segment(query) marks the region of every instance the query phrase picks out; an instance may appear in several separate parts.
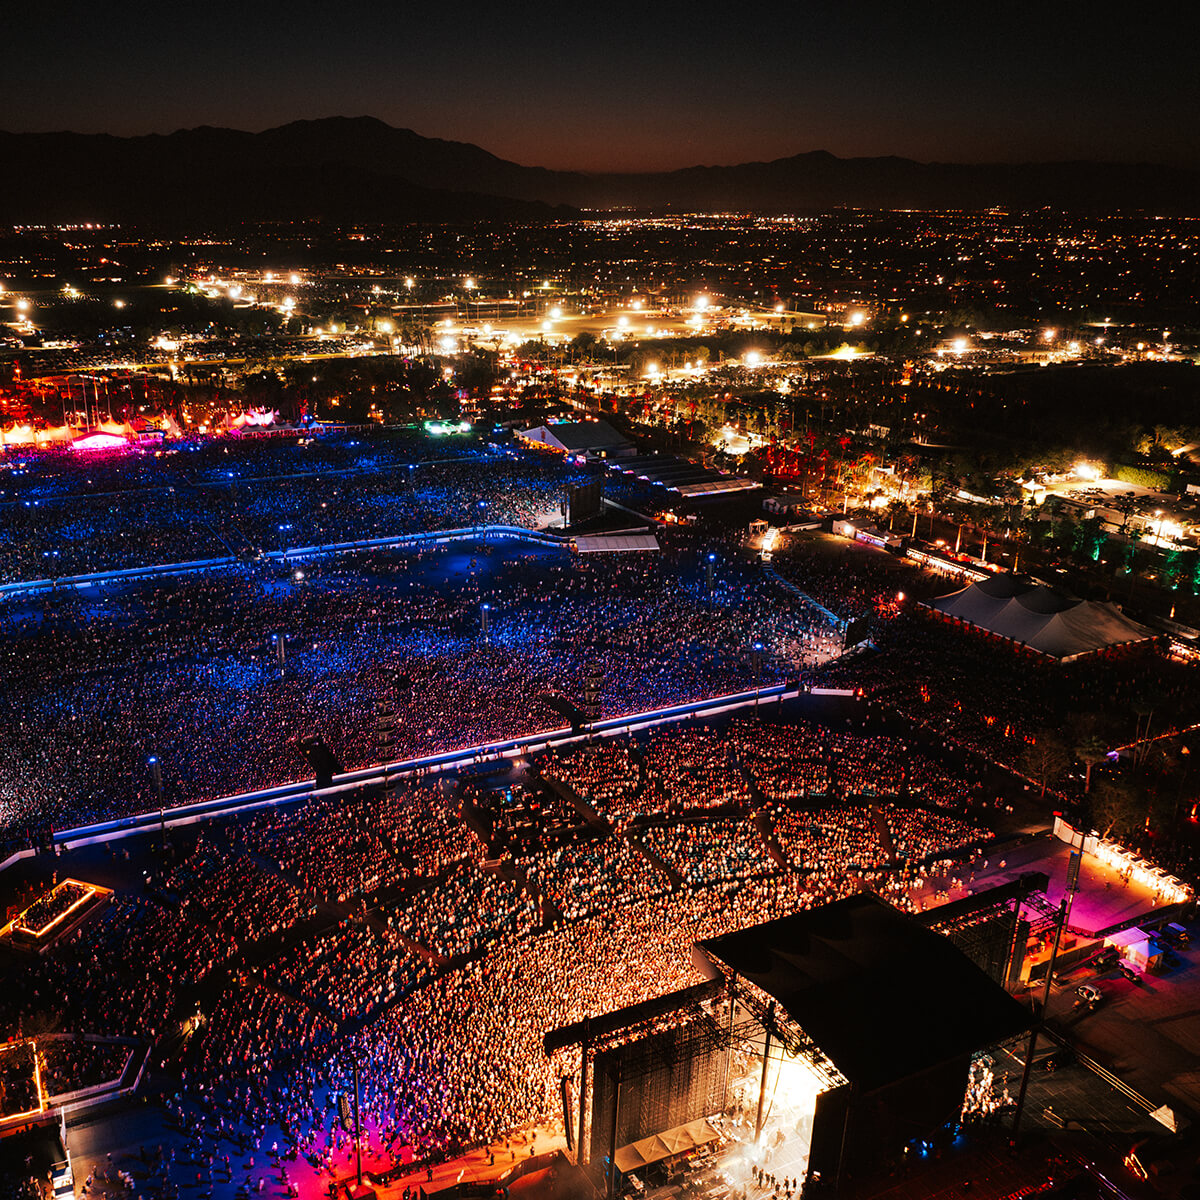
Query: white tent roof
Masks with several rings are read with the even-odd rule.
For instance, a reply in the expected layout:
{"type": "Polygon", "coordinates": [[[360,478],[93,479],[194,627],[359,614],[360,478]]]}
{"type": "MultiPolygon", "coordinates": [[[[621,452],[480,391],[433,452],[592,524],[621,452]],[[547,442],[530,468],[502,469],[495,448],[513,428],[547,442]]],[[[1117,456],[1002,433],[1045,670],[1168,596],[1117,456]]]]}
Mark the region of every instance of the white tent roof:
{"type": "Polygon", "coordinates": [[[758,489],[762,487],[761,483],[743,478],[724,477],[720,479],[706,482],[689,484],[681,484],[669,489],[685,496],[717,494],[758,489]]]}
{"type": "Polygon", "coordinates": [[[651,1136],[617,1149],[614,1163],[623,1174],[684,1152],[718,1138],[719,1134],[702,1118],[659,1134],[651,1136]]]}
{"type": "Polygon", "coordinates": [[[990,577],[953,593],[926,602],[927,606],[949,617],[1022,644],[1051,657],[1066,660],[1114,646],[1155,637],[1154,631],[1126,617],[1114,604],[1084,601],[1057,589],[1009,574],[990,577]]]}
{"type": "Polygon", "coordinates": [[[658,551],[660,547],[654,535],[649,533],[637,534],[601,534],[576,536],[574,540],[576,548],[580,553],[591,553],[637,551],[658,551]]]}

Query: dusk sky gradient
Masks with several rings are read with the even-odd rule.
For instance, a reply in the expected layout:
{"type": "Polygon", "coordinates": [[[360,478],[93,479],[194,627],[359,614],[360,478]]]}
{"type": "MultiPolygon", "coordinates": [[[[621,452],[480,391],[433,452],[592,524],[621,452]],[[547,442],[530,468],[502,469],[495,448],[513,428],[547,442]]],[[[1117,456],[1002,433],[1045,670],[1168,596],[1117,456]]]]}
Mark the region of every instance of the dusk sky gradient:
{"type": "Polygon", "coordinates": [[[300,118],[370,115],[428,136],[471,142],[521,163],[559,168],[649,170],[774,158],[820,148],[842,156],[895,154],[927,161],[1020,161],[1081,158],[1200,166],[1200,74],[1193,59],[1198,9],[1188,5],[1126,8],[1050,4],[612,3],[381,4],[213,2],[185,4],[67,2],[19,7],[7,15],[0,64],[0,128],[14,132],[60,130],[138,135],[206,124],[259,130],[300,118]]]}

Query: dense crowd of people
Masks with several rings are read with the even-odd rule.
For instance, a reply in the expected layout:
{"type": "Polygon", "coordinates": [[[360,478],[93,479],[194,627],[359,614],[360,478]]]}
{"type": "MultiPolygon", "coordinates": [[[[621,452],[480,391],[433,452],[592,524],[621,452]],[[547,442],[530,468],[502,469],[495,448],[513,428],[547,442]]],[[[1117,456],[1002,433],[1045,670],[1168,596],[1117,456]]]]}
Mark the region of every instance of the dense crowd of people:
{"type": "MultiPolygon", "coordinates": [[[[372,1137],[396,1155],[434,1156],[556,1115],[558,1076],[573,1065],[569,1051],[548,1060],[540,1046],[546,1030],[696,981],[689,950],[693,941],[873,887],[904,902],[912,861],[986,839],[989,832],[890,785],[905,756],[856,750],[853,734],[777,717],[753,717],[715,725],[691,723],[540,754],[521,768],[525,783],[496,785],[525,796],[527,812],[545,814],[542,843],[526,837],[511,855],[485,862],[485,844],[464,820],[467,805],[479,812],[486,784],[412,779],[251,813],[204,827],[171,867],[151,877],[144,894],[122,888],[98,917],[62,939],[0,999],[0,1026],[13,1034],[52,1011],[57,1027],[74,1034],[126,1035],[154,1044],[155,1063],[178,1062],[185,1101],[197,1106],[204,1135],[216,1150],[227,1137],[251,1146],[268,1126],[285,1128],[314,1165],[330,1160],[330,1093],[345,1088],[347,1053],[358,1056],[372,1137]],[[796,747],[831,746],[855,766],[856,800],[769,796],[755,786],[756,771],[789,758],[796,747]],[[564,834],[561,806],[533,802],[539,788],[570,787],[582,804],[577,828],[564,834]],[[621,799],[602,813],[601,797],[621,799]]],[[[968,783],[961,781],[959,813],[970,812],[968,783]]],[[[62,1086],[71,1084],[65,1051],[62,1086]]],[[[96,1074],[81,1060],[80,1079],[96,1074]]]]}
{"type": "MultiPolygon", "coordinates": [[[[345,1150],[334,1103],[358,1061],[370,1134],[382,1155],[438,1156],[556,1116],[560,1076],[577,1065],[569,1051],[547,1058],[540,1041],[547,1030],[696,982],[692,942],[871,888],[912,910],[914,888],[972,883],[975,859],[1008,803],[961,751],[1012,763],[1035,734],[1095,690],[1121,704],[1136,685],[1107,659],[1064,669],[1052,681],[1010,651],[927,622],[896,602],[896,567],[795,549],[776,561],[781,577],[836,614],[870,613],[879,652],[828,666],[822,680],[866,689],[908,717],[912,736],[758,713],[709,724],[692,719],[532,756],[502,795],[486,781],[413,775],[212,822],[144,881],[134,875],[97,914],[26,966],[0,995],[0,1036],[47,1028],[149,1042],[156,1067],[180,1072],[171,1117],[187,1123],[210,1166],[225,1146],[258,1153],[270,1126],[319,1170],[345,1150]]],[[[707,542],[687,531],[660,531],[661,555],[573,557],[558,549],[378,551],[283,571],[251,560],[257,550],[486,522],[543,523],[559,499],[568,468],[507,450],[451,448],[435,463],[418,437],[360,452],[334,441],[208,444],[124,463],[74,459],[39,455],[9,481],[0,503],[57,515],[15,520],[0,547],[0,577],[24,577],[49,554],[59,575],[86,564],[201,557],[217,542],[247,562],[210,572],[8,606],[0,616],[0,833],[10,835],[287,782],[310,774],[296,739],[318,736],[346,768],[501,742],[561,725],[597,675],[603,715],[628,714],[808,674],[836,648],[828,616],[737,555],[730,536],[710,573],[707,542]]],[[[55,1086],[92,1079],[117,1052],[54,1049],[55,1086]]],[[[1164,697],[1182,697],[1186,669],[1154,660],[1164,697]]]]}
{"type": "Polygon", "coordinates": [[[686,540],[658,555],[574,557],[562,550],[513,553],[384,552],[329,564],[300,581],[248,567],[124,588],[102,599],[58,599],[23,615],[10,612],[0,634],[0,731],[9,752],[0,768],[0,830],[51,824],[59,826],[159,807],[149,758],[157,757],[167,805],[250,790],[306,777],[310,771],[294,740],[303,734],[323,738],[346,769],[378,761],[384,751],[397,758],[458,749],[563,725],[554,697],[580,703],[585,676],[599,666],[603,714],[616,715],[751,687],[790,672],[811,616],[758,576],[727,566],[715,597],[706,588],[696,549],[686,540]],[[382,702],[395,716],[395,739],[383,747],[376,736],[376,707],[382,702]],[[750,651],[758,635],[770,641],[759,662],[750,651]],[[482,630],[481,605],[490,605],[488,630],[482,630]]]}
{"type": "Polygon", "coordinates": [[[317,545],[489,524],[542,528],[559,517],[566,484],[586,479],[584,470],[503,444],[450,445],[401,430],[274,439],[225,437],[184,442],[165,451],[151,449],[82,454],[68,450],[34,452],[9,462],[0,493],[0,583],[64,578],[107,571],[290,550],[317,545]]]}

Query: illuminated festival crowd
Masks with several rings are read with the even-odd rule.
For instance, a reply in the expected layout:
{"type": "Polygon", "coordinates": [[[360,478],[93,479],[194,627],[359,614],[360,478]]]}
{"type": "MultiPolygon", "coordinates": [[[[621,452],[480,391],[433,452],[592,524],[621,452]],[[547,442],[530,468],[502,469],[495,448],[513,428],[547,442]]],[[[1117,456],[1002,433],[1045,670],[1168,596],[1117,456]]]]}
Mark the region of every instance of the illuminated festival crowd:
{"type": "Polygon", "coordinates": [[[187,851],[136,890],[119,892],[98,918],[44,955],[0,1001],[0,1020],[15,1033],[57,1005],[51,1019],[63,1030],[154,1040],[154,1064],[180,1068],[179,1107],[210,1155],[261,1153],[280,1130],[316,1166],[330,1163],[338,1144],[332,1096],[347,1086],[350,1063],[357,1059],[375,1154],[421,1161],[556,1119],[559,1075],[573,1066],[569,1051],[547,1059],[540,1040],[546,1031],[698,980],[689,952],[693,941],[873,887],[906,906],[910,888],[951,872],[967,876],[992,837],[997,799],[985,787],[892,737],[751,716],[717,727],[694,723],[541,753],[516,770],[520,783],[502,783],[490,802],[517,805],[528,821],[489,821],[485,785],[446,780],[413,780],[203,826],[187,851]],[[499,856],[488,835],[502,828],[521,845],[499,856]],[[943,784],[930,807],[922,794],[926,778],[943,784]],[[817,782],[810,765],[822,755],[830,770],[817,782]],[[568,837],[560,829],[568,811],[575,815],[568,837]]]}
{"type": "Polygon", "coordinates": [[[8,470],[0,478],[0,583],[53,579],[156,565],[233,558],[242,560],[303,547],[490,524],[542,528],[558,517],[565,484],[587,479],[584,470],[500,443],[472,446],[422,437],[404,430],[306,438],[198,438],[169,448],[80,455],[67,451],[42,451],[3,461],[8,470]]]}
{"type": "MultiPolygon", "coordinates": [[[[1013,807],[989,767],[1023,760],[1029,745],[1089,693],[1132,704],[1132,674],[1105,660],[1046,674],[1009,650],[932,624],[913,611],[910,567],[782,546],[769,573],[744,553],[741,529],[659,528],[660,554],[581,556],[563,547],[491,542],[272,563],[261,551],[478,524],[545,525],[574,469],[505,448],[466,451],[449,442],[436,463],[427,440],[406,437],[352,453],[353,442],[242,442],[138,456],[133,467],[35,455],[10,478],[0,503],[53,511],[53,520],[15,521],[0,549],[4,579],[59,574],[231,553],[237,564],[142,582],[7,600],[0,621],[0,834],[14,845],[35,843],[47,829],[158,808],[152,758],[158,761],[166,807],[309,777],[298,738],[320,737],[344,768],[502,742],[565,725],[593,677],[606,718],[790,680],[859,692],[853,716],[821,722],[762,708],[527,753],[513,765],[479,751],[461,773],[417,772],[379,784],[219,819],[172,835],[173,853],[133,863],[119,842],[108,847],[110,873],[126,880],[100,912],[36,959],[0,995],[0,1037],[56,1031],[48,1062],[50,1086],[65,1091],[115,1077],[148,1045],[150,1071],[168,1073],[165,1115],[191,1138],[199,1185],[264,1178],[265,1163],[296,1194],[273,1146],[330,1175],[347,1162],[336,1102],[358,1064],[373,1157],[400,1167],[499,1139],[557,1120],[560,1078],[577,1066],[570,1052],[542,1053],[545,1032],[697,981],[693,942],[869,889],[912,911],[951,889],[968,891],[1013,807]],[[840,618],[865,612],[879,654],[844,655],[827,609],[840,618]]],[[[1153,676],[1164,698],[1183,697],[1182,671],[1162,657],[1153,676]]]]}
{"type": "Polygon", "coordinates": [[[612,716],[754,687],[817,665],[836,649],[824,620],[730,558],[708,589],[692,539],[680,533],[652,557],[574,556],[565,549],[498,551],[474,543],[465,551],[378,552],[306,565],[303,579],[251,565],[127,586],[106,595],[60,595],[8,614],[0,633],[0,733],[10,751],[0,769],[0,829],[10,834],[157,807],[148,759],[159,759],[166,804],[220,796],[308,777],[309,769],[294,739],[322,737],[346,769],[380,761],[374,726],[377,700],[396,715],[396,759],[484,744],[563,725],[560,700],[580,704],[584,677],[599,666],[603,714],[612,716]]]}

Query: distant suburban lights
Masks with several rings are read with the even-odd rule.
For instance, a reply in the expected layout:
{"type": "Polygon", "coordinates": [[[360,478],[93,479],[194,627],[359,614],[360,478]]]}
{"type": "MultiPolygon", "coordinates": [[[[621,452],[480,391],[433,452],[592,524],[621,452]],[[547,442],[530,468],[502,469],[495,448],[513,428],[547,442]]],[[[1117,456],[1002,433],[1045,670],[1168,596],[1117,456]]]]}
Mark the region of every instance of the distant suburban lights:
{"type": "Polygon", "coordinates": [[[301,278],[297,273],[292,273],[289,278],[292,285],[297,285],[301,282],[301,278]]]}

